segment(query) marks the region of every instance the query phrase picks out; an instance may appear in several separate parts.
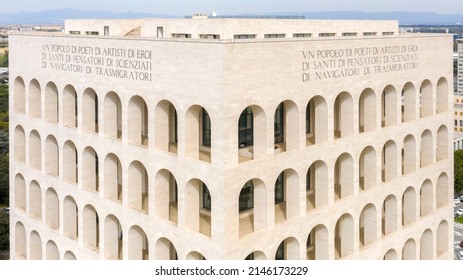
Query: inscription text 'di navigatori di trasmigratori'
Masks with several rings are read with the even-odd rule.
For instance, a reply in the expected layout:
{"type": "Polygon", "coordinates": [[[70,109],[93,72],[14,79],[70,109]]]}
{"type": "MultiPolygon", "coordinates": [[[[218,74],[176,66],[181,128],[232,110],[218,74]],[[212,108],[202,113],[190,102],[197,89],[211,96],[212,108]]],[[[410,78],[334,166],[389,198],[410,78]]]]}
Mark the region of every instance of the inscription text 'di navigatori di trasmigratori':
{"type": "Polygon", "coordinates": [[[57,71],[76,73],[99,76],[108,77],[138,81],[143,81],[152,82],[152,54],[150,50],[123,48],[103,47],[61,44],[42,44],[42,64],[42,68],[57,71]]]}
{"type": "Polygon", "coordinates": [[[329,80],[348,77],[362,76],[417,69],[419,65],[418,60],[418,45],[393,45],[395,46],[367,47],[306,50],[302,50],[302,82],[307,82],[321,80],[329,80]]]}

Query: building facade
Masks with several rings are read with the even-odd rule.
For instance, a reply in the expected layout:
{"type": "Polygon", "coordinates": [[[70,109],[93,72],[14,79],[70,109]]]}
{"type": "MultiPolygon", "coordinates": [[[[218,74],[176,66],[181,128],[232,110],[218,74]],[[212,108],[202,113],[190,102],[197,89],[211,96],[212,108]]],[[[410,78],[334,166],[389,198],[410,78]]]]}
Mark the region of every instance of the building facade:
{"type": "Polygon", "coordinates": [[[10,36],[10,143],[11,259],[409,259],[453,259],[453,156],[451,143],[452,61],[434,58],[452,56],[452,35],[397,34],[398,24],[394,21],[343,21],[193,18],[189,19],[152,19],[128,21],[66,21],[66,34],[17,33],[10,36]]]}
{"type": "Polygon", "coordinates": [[[463,43],[461,43],[461,40],[458,40],[458,51],[457,56],[458,54],[457,61],[458,59],[457,74],[457,89],[458,95],[463,95],[463,43]]]}

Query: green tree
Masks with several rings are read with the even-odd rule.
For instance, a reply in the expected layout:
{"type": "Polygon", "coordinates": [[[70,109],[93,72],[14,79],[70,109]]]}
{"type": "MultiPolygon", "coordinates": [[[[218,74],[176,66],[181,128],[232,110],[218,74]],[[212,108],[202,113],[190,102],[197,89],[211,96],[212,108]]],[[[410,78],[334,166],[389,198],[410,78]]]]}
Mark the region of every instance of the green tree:
{"type": "Polygon", "coordinates": [[[0,153],[0,204],[7,205],[9,205],[9,159],[8,155],[1,155],[0,153]]]}
{"type": "Polygon", "coordinates": [[[460,193],[463,189],[463,150],[458,150],[454,152],[454,190],[455,194],[460,193]]]}
{"type": "Polygon", "coordinates": [[[9,62],[8,59],[8,51],[5,51],[5,53],[0,55],[0,67],[8,67],[9,62]]]}
{"type": "Polygon", "coordinates": [[[3,250],[8,250],[9,248],[9,215],[1,211],[0,212],[0,251],[3,250]]]}

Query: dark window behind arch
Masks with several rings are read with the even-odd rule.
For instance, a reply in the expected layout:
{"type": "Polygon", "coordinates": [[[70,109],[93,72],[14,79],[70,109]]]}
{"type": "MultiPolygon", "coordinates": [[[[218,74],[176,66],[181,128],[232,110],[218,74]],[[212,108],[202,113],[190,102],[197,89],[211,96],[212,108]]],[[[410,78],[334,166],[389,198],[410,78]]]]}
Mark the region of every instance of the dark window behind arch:
{"type": "Polygon", "coordinates": [[[211,145],[211,125],[210,118],[206,110],[204,109],[202,109],[202,145],[205,146],[210,147],[211,145]]]}
{"type": "Polygon", "coordinates": [[[241,114],[239,119],[238,128],[238,138],[239,148],[245,147],[254,145],[253,144],[253,113],[250,107],[247,107],[241,114]]]}
{"type": "Polygon", "coordinates": [[[249,180],[244,186],[241,190],[239,198],[239,212],[242,212],[253,208],[255,206],[253,205],[254,199],[254,192],[253,188],[254,188],[252,180],[249,180]]]}
{"type": "Polygon", "coordinates": [[[284,104],[280,103],[275,112],[274,121],[274,144],[281,143],[285,141],[284,136],[284,104]]]}

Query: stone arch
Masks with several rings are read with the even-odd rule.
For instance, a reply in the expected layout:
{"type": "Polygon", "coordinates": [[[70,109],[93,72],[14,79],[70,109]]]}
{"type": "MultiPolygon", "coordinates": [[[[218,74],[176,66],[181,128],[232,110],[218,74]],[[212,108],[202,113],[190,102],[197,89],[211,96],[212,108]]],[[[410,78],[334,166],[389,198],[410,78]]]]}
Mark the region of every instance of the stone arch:
{"type": "Polygon", "coordinates": [[[384,182],[388,182],[392,180],[397,177],[398,166],[398,162],[397,147],[396,143],[392,140],[388,140],[384,145],[382,151],[382,158],[381,162],[382,166],[382,181],[384,182]]]}
{"type": "Polygon", "coordinates": [[[14,156],[15,160],[24,163],[26,162],[26,137],[25,132],[22,126],[18,125],[15,129],[14,134],[14,156]]]}
{"type": "Polygon", "coordinates": [[[299,184],[299,177],[296,171],[292,169],[287,169],[281,172],[275,182],[274,196],[275,208],[275,223],[282,222],[285,220],[299,215],[299,204],[300,206],[299,195],[300,191],[299,184]]]}
{"type": "Polygon", "coordinates": [[[133,96],[129,101],[128,105],[127,124],[127,130],[128,142],[131,144],[141,145],[144,146],[148,146],[148,132],[149,128],[148,121],[148,109],[145,100],[140,96],[133,96]]]}
{"type": "Polygon", "coordinates": [[[29,191],[29,212],[31,216],[36,218],[40,220],[42,219],[42,193],[41,188],[38,182],[34,180],[30,182],[29,191]]]}
{"type": "Polygon", "coordinates": [[[66,251],[63,258],[65,260],[77,260],[73,252],[69,251],[66,251]]]}
{"type": "Polygon", "coordinates": [[[58,90],[56,86],[53,82],[50,82],[46,85],[45,90],[45,120],[49,122],[56,123],[60,122],[59,121],[59,105],[58,90]]]}
{"type": "Polygon", "coordinates": [[[382,210],[382,233],[384,236],[397,231],[398,219],[398,204],[397,200],[395,196],[391,194],[384,199],[382,210]]]}
{"type": "Polygon", "coordinates": [[[20,222],[15,223],[15,241],[14,239],[15,247],[15,256],[21,259],[26,259],[26,233],[24,225],[20,222]]]}
{"type": "Polygon", "coordinates": [[[281,242],[276,251],[275,256],[275,260],[299,260],[301,259],[300,252],[300,247],[299,243],[296,238],[292,237],[287,238],[281,242]]]}
{"type": "Polygon", "coordinates": [[[430,130],[426,129],[422,134],[421,136],[420,155],[420,167],[424,167],[433,163],[433,136],[430,130]]]}
{"type": "Polygon", "coordinates": [[[328,108],[326,100],[322,96],[318,96],[318,95],[311,98],[306,108],[306,145],[317,144],[328,141],[328,108]]]}
{"type": "Polygon", "coordinates": [[[164,238],[160,238],[156,241],[155,248],[155,259],[158,260],[178,260],[178,256],[175,247],[172,242],[168,239],[163,237],[164,238]]]}
{"type": "Polygon", "coordinates": [[[91,205],[85,205],[83,212],[83,218],[82,220],[83,224],[82,231],[83,239],[83,243],[87,246],[94,249],[99,250],[100,232],[100,226],[99,217],[97,212],[95,208],[91,205]]]}
{"type": "Polygon", "coordinates": [[[41,170],[42,166],[42,155],[41,138],[39,134],[36,130],[32,130],[30,133],[29,138],[29,165],[33,168],[40,170],[41,170]]]}
{"type": "Polygon", "coordinates": [[[414,188],[410,186],[404,192],[402,198],[402,225],[405,226],[415,222],[416,220],[416,193],[414,188]]]}
{"type": "Polygon", "coordinates": [[[41,118],[41,103],[42,105],[41,98],[41,87],[39,83],[36,79],[33,79],[29,84],[29,115],[34,118],[41,118]]]}
{"type": "Polygon", "coordinates": [[[299,143],[299,131],[298,127],[299,121],[299,111],[297,106],[294,101],[290,100],[285,100],[279,104],[275,111],[274,116],[274,153],[285,152],[283,151],[298,149],[299,143]]]}
{"type": "Polygon", "coordinates": [[[420,193],[420,216],[422,217],[433,213],[433,185],[431,181],[432,180],[426,179],[421,186],[420,193]]]}
{"type": "Polygon", "coordinates": [[[244,259],[247,260],[267,260],[267,259],[264,253],[260,251],[255,251],[247,255],[248,256],[244,259]]]}
{"type": "Polygon", "coordinates": [[[63,108],[62,109],[62,117],[63,125],[65,126],[72,127],[74,128],[78,126],[77,122],[78,120],[78,116],[77,93],[75,89],[72,85],[66,85],[63,91],[62,100],[62,104],[63,108]]]}
{"type": "Polygon", "coordinates": [[[423,260],[432,260],[434,255],[433,244],[433,234],[431,230],[430,229],[426,229],[423,233],[420,240],[420,259],[423,260]]]}
{"type": "Polygon", "coordinates": [[[24,210],[26,210],[26,183],[24,178],[22,174],[18,173],[15,177],[14,181],[15,187],[15,207],[24,210]]]}
{"type": "Polygon", "coordinates": [[[212,130],[212,121],[209,114],[206,109],[199,105],[192,105],[187,111],[185,117],[185,153],[187,157],[204,161],[211,162],[212,152],[212,143],[214,134],[212,130]]]}
{"type": "Polygon", "coordinates": [[[448,90],[449,92],[447,79],[443,77],[442,77],[438,80],[437,84],[436,93],[437,109],[437,113],[447,112],[448,110],[448,90]]]}
{"type": "Polygon", "coordinates": [[[448,146],[449,142],[448,135],[448,131],[447,126],[444,125],[440,126],[437,132],[437,139],[436,160],[438,161],[448,159],[448,146]]]}
{"type": "Polygon", "coordinates": [[[396,250],[392,249],[391,249],[387,251],[383,258],[385,260],[397,260],[398,258],[398,256],[396,250]]]}
{"type": "Polygon", "coordinates": [[[438,178],[436,188],[436,208],[439,208],[444,207],[448,205],[449,197],[449,179],[447,173],[441,173],[438,178]]]}
{"type": "Polygon", "coordinates": [[[433,114],[433,88],[431,82],[428,80],[424,80],[421,85],[420,88],[420,116],[421,118],[425,117],[430,116],[433,114]]]}
{"type": "Polygon", "coordinates": [[[155,194],[154,192],[155,202],[155,214],[160,217],[175,223],[178,223],[178,189],[177,182],[175,178],[171,172],[165,169],[161,169],[156,173],[154,186],[155,194]]]}
{"type": "Polygon", "coordinates": [[[148,213],[149,209],[149,183],[148,174],[145,167],[141,162],[137,161],[133,161],[129,166],[128,171],[128,183],[130,187],[128,189],[128,205],[134,208],[148,213]]]}
{"type": "Polygon", "coordinates": [[[211,236],[212,232],[212,223],[211,225],[214,204],[213,195],[208,188],[204,182],[200,180],[195,178],[188,181],[185,188],[185,211],[186,226],[191,229],[199,232],[207,236],[211,236]]]}
{"type": "Polygon", "coordinates": [[[404,122],[411,121],[416,119],[417,112],[416,101],[416,91],[415,87],[412,82],[407,82],[404,86],[402,90],[402,122],[404,122]]]}
{"type": "Polygon", "coordinates": [[[441,221],[437,229],[436,238],[436,246],[437,256],[441,256],[447,253],[448,253],[450,245],[448,236],[449,234],[449,226],[447,220],[442,220],[444,221],[441,221]]]}
{"type": "Polygon", "coordinates": [[[238,154],[239,162],[242,162],[254,159],[264,158],[266,154],[267,143],[266,140],[266,130],[261,128],[266,128],[266,118],[265,111],[260,107],[256,105],[252,105],[245,108],[241,113],[238,122],[238,154]]]}
{"type": "Polygon", "coordinates": [[[161,100],[157,105],[155,109],[155,144],[156,148],[162,150],[170,152],[177,154],[178,138],[178,120],[177,111],[174,105],[170,101],[166,100],[161,100]]]}
{"type": "Polygon", "coordinates": [[[341,259],[345,257],[353,254],[354,250],[354,226],[353,217],[349,214],[345,212],[338,220],[336,224],[335,231],[334,239],[335,253],[335,259],[341,259]]]}
{"type": "Polygon", "coordinates": [[[238,198],[239,226],[240,237],[253,232],[267,227],[267,190],[264,182],[260,179],[254,178],[245,183],[240,190],[240,193],[238,198]]]}
{"type": "Polygon", "coordinates": [[[106,94],[104,101],[104,136],[109,137],[120,139],[122,138],[122,108],[121,101],[118,95],[114,92],[110,92],[106,94]]]}
{"type": "Polygon", "coordinates": [[[82,128],[87,131],[92,132],[98,133],[100,129],[99,126],[99,109],[98,96],[93,88],[86,88],[82,95],[82,107],[81,111],[82,113],[82,128]]]}
{"type": "Polygon", "coordinates": [[[416,260],[417,255],[416,254],[416,242],[413,238],[409,238],[405,243],[403,247],[402,254],[402,259],[405,260],[416,260]]]}
{"type": "Polygon", "coordinates": [[[18,76],[15,80],[13,85],[14,99],[14,112],[16,113],[25,114],[25,85],[24,81],[22,77],[18,76]]]}
{"type": "Polygon", "coordinates": [[[306,210],[309,211],[309,210],[328,205],[328,196],[329,198],[328,189],[328,169],[326,164],[321,159],[312,163],[307,172],[306,179],[306,210]]]}
{"type": "Polygon", "coordinates": [[[376,207],[370,203],[365,206],[362,211],[360,215],[359,222],[359,240],[360,248],[362,248],[376,242],[377,236],[377,228],[376,207]]]}
{"type": "Polygon", "coordinates": [[[387,85],[384,89],[381,96],[381,126],[384,127],[395,125],[398,121],[397,116],[398,118],[398,111],[397,94],[396,89],[391,85],[387,85]]]}
{"type": "Polygon", "coordinates": [[[334,138],[340,138],[349,136],[353,134],[353,129],[354,125],[353,118],[353,101],[352,97],[349,93],[344,91],[339,94],[336,98],[334,105],[334,138]]]}
{"type": "Polygon", "coordinates": [[[113,200],[118,202],[122,202],[123,187],[122,182],[123,182],[122,177],[123,172],[122,171],[122,166],[120,160],[115,154],[111,153],[106,156],[104,163],[104,187],[105,197],[113,200]]]}
{"type": "Polygon", "coordinates": [[[376,93],[370,88],[366,88],[368,89],[363,90],[360,96],[359,101],[359,133],[366,132],[376,130],[376,93]]]}
{"type": "Polygon", "coordinates": [[[335,200],[341,199],[345,197],[353,195],[354,191],[354,167],[353,160],[352,156],[348,153],[343,153],[337,158],[335,165],[334,176],[335,176],[334,180],[334,184],[335,200]]]}
{"type": "Polygon", "coordinates": [[[307,260],[329,260],[329,238],[328,231],[325,225],[319,224],[312,228],[307,238],[306,247],[307,256],[307,260]]]}
{"type": "Polygon", "coordinates": [[[186,260],[206,260],[206,258],[200,253],[196,251],[191,251],[193,252],[188,253],[186,257],[186,260]]]}
{"type": "Polygon", "coordinates": [[[57,177],[59,176],[59,147],[55,137],[53,135],[49,135],[46,139],[45,144],[45,161],[46,167],[45,165],[46,173],[48,174],[57,177]]]}
{"type": "Polygon", "coordinates": [[[129,229],[128,246],[128,260],[149,260],[149,245],[147,237],[145,231],[140,227],[135,225],[129,229]]]}
{"type": "Polygon", "coordinates": [[[104,254],[106,258],[113,259],[117,259],[121,260],[123,255],[123,231],[120,223],[118,219],[114,215],[110,214],[105,218],[104,227],[104,254]]]}
{"type": "Polygon", "coordinates": [[[30,254],[29,259],[32,260],[41,260],[42,258],[42,243],[41,238],[38,232],[34,230],[32,230],[30,236],[30,254]]]}
{"type": "Polygon", "coordinates": [[[50,239],[47,243],[46,248],[46,259],[49,260],[60,260],[60,254],[57,246],[55,242],[51,240],[50,239]]]}
{"type": "Polygon", "coordinates": [[[416,165],[417,159],[416,154],[416,143],[415,139],[413,135],[409,134],[404,139],[404,141],[402,149],[402,173],[403,175],[411,173],[415,171],[416,171],[416,165]]]}
{"type": "Polygon", "coordinates": [[[359,184],[360,190],[367,190],[371,189],[375,187],[377,183],[377,165],[376,150],[371,146],[367,146],[369,147],[364,148],[360,156],[359,161],[359,184]]]}
{"type": "Polygon", "coordinates": [[[77,149],[75,145],[72,141],[69,140],[64,143],[63,150],[63,179],[67,182],[73,184],[77,184],[78,182],[78,154],[77,149]]]}
{"type": "Polygon", "coordinates": [[[82,182],[83,188],[94,191],[99,191],[99,159],[97,154],[95,150],[90,145],[84,149],[82,157],[82,182]]]}
{"type": "Polygon", "coordinates": [[[79,219],[78,214],[78,208],[76,203],[74,199],[70,196],[66,196],[64,199],[63,204],[63,225],[64,235],[65,235],[75,240],[78,236],[78,227],[79,229],[78,222],[79,219]]]}
{"type": "Polygon", "coordinates": [[[59,227],[59,200],[56,191],[52,188],[51,187],[47,189],[46,194],[46,222],[48,226],[54,229],[58,229],[59,227]]]}

